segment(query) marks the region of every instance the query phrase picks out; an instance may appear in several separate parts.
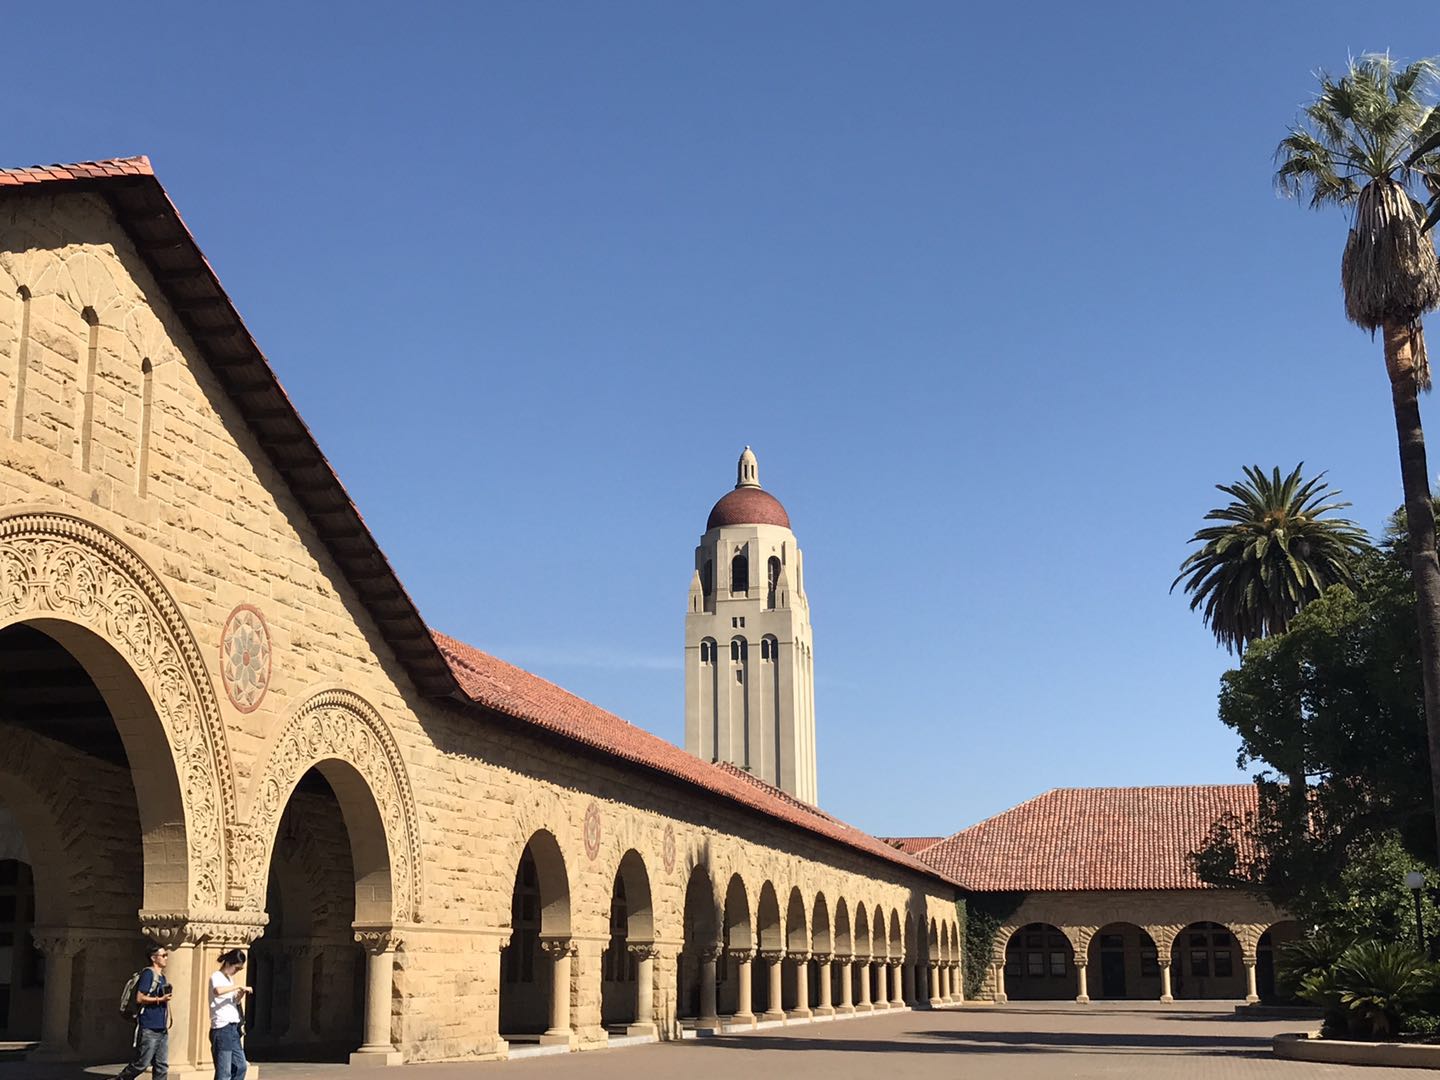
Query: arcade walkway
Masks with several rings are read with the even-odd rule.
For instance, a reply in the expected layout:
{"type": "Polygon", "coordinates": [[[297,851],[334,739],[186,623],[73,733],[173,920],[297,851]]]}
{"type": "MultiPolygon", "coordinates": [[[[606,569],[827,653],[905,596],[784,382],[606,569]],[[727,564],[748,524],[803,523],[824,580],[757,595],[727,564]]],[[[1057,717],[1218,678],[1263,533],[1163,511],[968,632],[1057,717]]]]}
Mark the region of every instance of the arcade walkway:
{"type": "MultiPolygon", "coordinates": [[[[798,1080],[845,1080],[883,1076],[903,1080],[963,1076],[968,1080],[1050,1080],[1055,1077],[1103,1080],[1301,1080],[1348,1077],[1358,1080],[1414,1080],[1415,1071],[1304,1064],[1272,1060],[1268,1046],[1273,1033],[1309,1028],[1310,1023],[1236,1018],[1231,1003],[1161,1005],[1146,1003],[1037,1003],[878,1015],[860,1020],[764,1030],[737,1036],[496,1063],[441,1063],[362,1071],[341,1065],[264,1065],[263,1080],[613,1080],[630,1080],[637,1075],[705,1080],[730,1080],[735,1077],[781,1075],[798,1080]]],[[[87,1073],[33,1070],[24,1080],[88,1080],[115,1072],[97,1068],[87,1073]]],[[[23,1066],[0,1064],[0,1080],[21,1080],[23,1066]]]]}

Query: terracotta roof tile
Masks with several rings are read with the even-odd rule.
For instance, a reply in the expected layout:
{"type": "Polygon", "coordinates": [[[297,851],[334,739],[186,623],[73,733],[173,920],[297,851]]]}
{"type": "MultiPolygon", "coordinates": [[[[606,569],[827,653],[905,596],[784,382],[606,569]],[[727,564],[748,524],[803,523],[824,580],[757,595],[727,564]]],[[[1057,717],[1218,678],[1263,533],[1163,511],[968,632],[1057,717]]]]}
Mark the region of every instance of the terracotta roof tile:
{"type": "Polygon", "coordinates": [[[127,158],[6,169],[0,170],[0,186],[16,186],[25,184],[72,180],[83,180],[117,176],[154,176],[148,157],[139,156],[127,158]]]}
{"type": "Polygon", "coordinates": [[[882,841],[908,854],[915,855],[945,838],[941,836],[928,836],[926,837],[880,837],[882,841]]]}
{"type": "Polygon", "coordinates": [[[1228,813],[1243,817],[1259,807],[1254,785],[1205,785],[1197,786],[1110,788],[1065,788],[1052,790],[928,847],[917,857],[973,891],[1167,890],[1208,888],[1191,869],[1188,856],[1202,845],[1213,822],[1228,813]]]}
{"type": "Polygon", "coordinates": [[[436,631],[434,637],[463,690],[476,704],[528,722],[609,756],[638,764],[700,788],[792,826],[796,826],[870,855],[952,883],[948,875],[727,763],[712,764],[532,674],[436,631]]]}

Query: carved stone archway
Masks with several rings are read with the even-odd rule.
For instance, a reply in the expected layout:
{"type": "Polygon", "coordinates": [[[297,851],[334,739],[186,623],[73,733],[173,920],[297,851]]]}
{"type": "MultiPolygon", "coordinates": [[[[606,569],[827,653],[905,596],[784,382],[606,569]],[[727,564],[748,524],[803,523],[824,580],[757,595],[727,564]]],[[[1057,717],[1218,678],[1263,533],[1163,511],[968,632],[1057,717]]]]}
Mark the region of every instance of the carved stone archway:
{"type": "Polygon", "coordinates": [[[189,904],[195,910],[218,909],[224,889],[226,825],[235,819],[235,786],[223,723],[208,671],[181,612],[158,578],[132,549],[103,529],[72,516],[39,511],[0,518],[0,628],[25,621],[52,619],[86,628],[122,657],[142,686],[165,734],[174,763],[185,818],[189,904]]]}
{"type": "Polygon", "coordinates": [[[418,815],[415,798],[397,742],[377,711],[356,694],[345,690],[328,690],[310,697],[286,724],[257,775],[249,809],[250,821],[232,828],[229,847],[230,854],[228,907],[234,910],[263,908],[267,870],[282,814],[298,782],[310,768],[327,760],[339,760],[353,767],[365,781],[382,823],[389,860],[394,922],[419,922],[423,897],[418,815]]]}

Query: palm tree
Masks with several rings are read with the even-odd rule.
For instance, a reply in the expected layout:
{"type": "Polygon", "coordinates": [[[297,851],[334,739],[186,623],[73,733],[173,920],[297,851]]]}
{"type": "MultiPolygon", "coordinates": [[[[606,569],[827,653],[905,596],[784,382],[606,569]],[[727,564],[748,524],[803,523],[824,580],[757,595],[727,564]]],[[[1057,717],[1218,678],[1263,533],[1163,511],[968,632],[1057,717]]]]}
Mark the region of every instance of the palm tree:
{"type": "Polygon", "coordinates": [[[1205,515],[1205,519],[1226,523],[1198,530],[1189,542],[1204,544],[1183,562],[1170,590],[1185,581],[1184,591],[1191,594],[1191,611],[1204,605],[1203,618],[1219,642],[1232,651],[1242,651],[1250,640],[1283,632],[1300,609],[1335,584],[1353,585],[1353,563],[1370,545],[1365,532],[1346,519],[1324,516],[1351,504],[1329,500],[1335,496],[1321,476],[1302,481],[1303,462],[1283,479],[1277,467],[1269,477],[1257,466],[1244,467],[1245,481],[1215,487],[1234,501],[1205,515]]]}
{"type": "MultiPolygon", "coordinates": [[[[1420,200],[1440,176],[1440,154],[1433,142],[1440,131],[1440,112],[1435,105],[1436,60],[1421,60],[1402,68],[1387,55],[1368,55],[1350,61],[1346,74],[1337,79],[1321,72],[1319,93],[1277,149],[1277,186],[1288,195],[1308,194],[1312,209],[1334,204],[1354,211],[1340,267],[1347,317],[1366,330],[1382,332],[1397,433],[1414,581],[1417,592],[1425,708],[1433,793],[1440,808],[1440,577],[1418,392],[1430,388],[1430,376],[1420,318],[1440,304],[1440,267],[1432,239],[1423,230],[1425,212],[1420,200]]],[[[1437,840],[1440,844],[1440,812],[1436,813],[1437,840]]]]}

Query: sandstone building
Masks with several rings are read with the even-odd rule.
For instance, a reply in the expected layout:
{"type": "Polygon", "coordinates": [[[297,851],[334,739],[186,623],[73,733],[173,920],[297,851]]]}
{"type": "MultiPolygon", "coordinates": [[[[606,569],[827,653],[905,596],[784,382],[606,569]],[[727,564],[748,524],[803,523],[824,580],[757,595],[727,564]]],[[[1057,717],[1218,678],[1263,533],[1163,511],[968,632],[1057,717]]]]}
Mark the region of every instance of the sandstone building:
{"type": "Polygon", "coordinates": [[[1270,999],[1275,991],[1275,948],[1297,935],[1298,927],[1282,912],[1242,892],[1206,885],[1194,872],[1188,856],[1203,845],[1211,823],[1228,816],[1242,819],[1259,808],[1252,784],[1167,787],[1055,789],[946,838],[908,838],[896,844],[962,884],[970,905],[1001,917],[984,994],[993,1000],[1090,999],[1270,999]]]}
{"type": "MultiPolygon", "coordinates": [[[[175,995],[170,1057],[176,1076],[208,1073],[203,984],[222,949],[252,946],[252,1052],[350,1052],[358,1062],[506,1056],[529,1044],[588,1050],[621,1039],[676,1035],[682,1017],[709,1028],[953,1001],[959,989],[959,921],[951,878],[815,808],[812,738],[751,759],[751,769],[694,756],[524,672],[430,629],[422,620],[144,159],[125,160],[0,172],[0,798],[0,1010],[6,1039],[39,1039],[35,1057],[116,1060],[130,1039],[114,1007],[120,984],[140,962],[142,933],[170,944],[175,995]]],[[[785,641],[809,646],[795,550],[795,569],[785,641]]],[[[795,665],[795,723],[810,707],[808,680],[795,665]]],[[[753,565],[764,574],[771,526],[753,535],[753,565]]],[[[714,540],[729,545],[753,523],[725,522],[714,540]]]]}
{"type": "MultiPolygon", "coordinates": [[[[718,502],[696,552],[685,643],[687,752],[424,623],[144,158],[0,172],[0,1039],[37,1041],[36,1059],[116,1060],[130,1038],[114,1007],[120,984],[140,961],[142,935],[170,944],[174,997],[170,1057],[176,1076],[209,1075],[203,982],[225,948],[252,948],[249,1047],[256,1056],[329,1054],[359,1062],[510,1056],[532,1047],[584,1050],[703,1028],[789,1022],[960,1000],[962,931],[956,896],[997,887],[1032,889],[1015,917],[1049,924],[1073,957],[1078,998],[1112,920],[1127,919],[1162,943],[1197,917],[1231,927],[1240,941],[1272,917],[1181,888],[1152,910],[1127,897],[1168,888],[1123,877],[1097,891],[1081,880],[1000,878],[1047,856],[1006,833],[988,847],[949,837],[912,856],[818,809],[810,626],[801,555],[782,506],[760,488],[754,455],[742,457],[738,487],[718,502]]],[[[1005,951],[996,960],[991,993],[1020,992],[1005,951]]],[[[1139,952],[1135,991],[1151,977],[1139,952]]]]}

